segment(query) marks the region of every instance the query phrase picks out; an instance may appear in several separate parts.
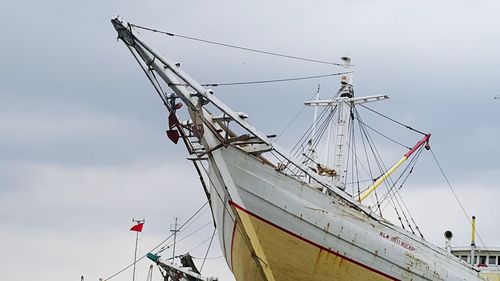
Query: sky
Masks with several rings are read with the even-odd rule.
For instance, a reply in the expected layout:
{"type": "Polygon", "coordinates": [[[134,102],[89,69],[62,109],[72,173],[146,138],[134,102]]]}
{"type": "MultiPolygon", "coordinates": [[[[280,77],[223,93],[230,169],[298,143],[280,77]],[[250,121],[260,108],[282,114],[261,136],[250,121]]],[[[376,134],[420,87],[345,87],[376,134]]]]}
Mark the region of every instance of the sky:
{"type": "MultiPolygon", "coordinates": [[[[83,275],[87,281],[109,277],[133,261],[135,234],[129,231],[133,218],[147,219],[140,237],[138,255],[142,256],[168,236],[175,216],[185,222],[206,200],[182,146],[171,143],[165,136],[166,114],[158,98],[128,51],[117,39],[109,20],[117,15],[130,22],[185,35],[298,56],[333,61],[344,55],[350,56],[355,66],[355,95],[389,94],[391,99],[377,104],[374,108],[424,131],[432,132],[431,146],[468,215],[477,215],[479,233],[487,246],[500,246],[497,223],[500,174],[500,100],[493,99],[500,91],[498,76],[500,69],[499,4],[495,1],[438,0],[434,1],[246,1],[129,1],[3,0],[0,11],[0,33],[2,44],[0,58],[0,280],[78,280],[83,275]]],[[[183,69],[201,82],[233,82],[315,75],[338,72],[338,68],[259,55],[140,32],[142,37],[163,55],[182,63],[183,69]]],[[[250,122],[269,135],[281,132],[321,84],[321,93],[327,95],[337,91],[336,77],[288,83],[216,88],[216,95],[235,110],[248,113],[250,122]]],[[[453,245],[468,245],[470,225],[429,153],[422,156],[422,167],[402,194],[426,238],[437,245],[443,245],[443,232],[448,229],[454,231],[453,245]]],[[[196,222],[188,226],[179,238],[207,225],[178,244],[178,252],[189,251],[195,257],[204,257],[208,243],[197,246],[212,235],[210,212],[204,209],[196,222]]],[[[203,273],[232,281],[217,243],[213,243],[203,273]]],[[[288,148],[301,135],[292,127],[279,140],[288,148]]],[[[137,266],[137,280],[144,280],[150,263],[142,260],[137,266]]],[[[133,271],[128,270],[110,280],[131,280],[133,271]]],[[[296,127],[312,119],[312,111],[305,111],[296,127]]],[[[155,281],[160,278],[155,268],[155,281]]],[[[172,255],[168,248],[164,255],[172,255]]]]}

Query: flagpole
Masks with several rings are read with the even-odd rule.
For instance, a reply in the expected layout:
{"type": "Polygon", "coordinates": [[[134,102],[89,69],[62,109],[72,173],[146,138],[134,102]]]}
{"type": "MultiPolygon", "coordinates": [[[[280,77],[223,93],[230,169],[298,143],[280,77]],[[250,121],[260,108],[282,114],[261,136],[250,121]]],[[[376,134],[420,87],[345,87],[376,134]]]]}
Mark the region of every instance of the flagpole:
{"type": "Polygon", "coordinates": [[[136,238],[135,249],[134,256],[133,273],[133,281],[135,281],[135,276],[136,264],[137,250],[138,242],[138,238],[139,232],[136,232],[136,238]]]}
{"type": "Polygon", "coordinates": [[[138,223],[129,230],[137,232],[136,233],[136,237],[134,254],[133,273],[133,281],[135,281],[135,276],[137,257],[138,239],[139,232],[142,232],[142,227],[145,221],[145,219],[139,220],[137,220],[133,218],[132,220],[134,223],[138,223]]]}

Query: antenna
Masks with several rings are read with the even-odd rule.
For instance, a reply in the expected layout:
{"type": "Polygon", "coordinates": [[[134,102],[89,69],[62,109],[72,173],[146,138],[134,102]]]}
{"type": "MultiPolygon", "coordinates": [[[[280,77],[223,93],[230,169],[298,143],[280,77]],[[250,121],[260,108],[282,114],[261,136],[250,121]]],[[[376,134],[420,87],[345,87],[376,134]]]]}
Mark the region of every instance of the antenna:
{"type": "Polygon", "coordinates": [[[174,262],[175,256],[176,238],[178,232],[180,231],[178,227],[179,226],[178,221],[179,223],[179,218],[175,217],[175,223],[170,225],[170,230],[173,234],[174,238],[173,246],[172,257],[172,263],[174,262]]]}

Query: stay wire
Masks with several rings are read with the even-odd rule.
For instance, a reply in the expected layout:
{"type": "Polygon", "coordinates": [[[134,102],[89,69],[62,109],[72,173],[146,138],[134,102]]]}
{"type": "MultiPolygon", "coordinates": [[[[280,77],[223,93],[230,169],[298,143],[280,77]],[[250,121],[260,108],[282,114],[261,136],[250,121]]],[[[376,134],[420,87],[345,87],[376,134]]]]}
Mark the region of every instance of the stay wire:
{"type": "Polygon", "coordinates": [[[158,33],[173,37],[177,37],[194,41],[215,45],[231,48],[252,52],[291,59],[304,61],[316,63],[332,65],[339,66],[344,66],[343,64],[322,60],[313,59],[302,57],[294,56],[276,52],[265,51],[252,48],[245,47],[219,42],[198,38],[169,32],[151,28],[133,24],[130,24],[130,26],[140,29],[146,30],[151,32],[158,33]]]}
{"type": "MultiPolygon", "coordinates": [[[[302,155],[306,159],[301,163],[306,164],[311,160],[313,151],[315,151],[326,130],[326,129],[336,110],[336,107],[331,110],[325,110],[320,114],[320,118],[317,121],[321,120],[325,112],[330,112],[322,122],[317,130],[316,135],[318,137],[312,136],[314,141],[311,145],[311,149],[304,154],[304,150],[301,151],[300,148],[304,148],[304,144],[307,144],[308,140],[307,139],[310,129],[312,133],[312,125],[296,144],[291,151],[295,157],[299,157],[299,156],[302,151],[302,155]]],[[[301,169],[297,167],[297,171],[301,169]]]]}
{"type": "Polygon", "coordinates": [[[184,231],[187,231],[200,217],[210,209],[211,208],[206,208],[202,211],[204,212],[200,212],[197,217],[194,218],[190,223],[191,224],[189,224],[184,227],[184,231]]]}
{"type": "MultiPolygon", "coordinates": [[[[373,183],[375,180],[370,162],[370,158],[367,151],[366,147],[367,143],[368,142],[371,148],[371,145],[367,136],[368,132],[365,127],[366,125],[365,123],[361,121],[361,118],[359,112],[356,107],[354,107],[354,111],[355,115],[354,118],[358,121],[359,125],[359,134],[361,138],[363,146],[364,154],[367,163],[366,168],[361,162],[360,164],[361,166],[370,177],[370,179],[368,180],[360,181],[360,183],[363,182],[371,181],[373,183]],[[366,142],[365,140],[366,137],[366,142]]],[[[361,192],[366,190],[369,187],[367,187],[360,190],[358,190],[358,197],[360,196],[361,192]]],[[[379,208],[380,206],[376,190],[375,191],[375,195],[377,198],[377,202],[379,208]]],[[[376,159],[374,154],[373,156],[375,160],[376,159]]],[[[359,161],[359,159],[357,156],[357,161],[359,161]]],[[[379,209],[379,210],[381,214],[381,210],[379,209]]],[[[372,152],[373,154],[373,149],[372,152]]]]}
{"type": "MultiPolygon", "coordinates": [[[[337,110],[337,106],[331,109],[326,109],[320,114],[325,115],[324,120],[320,123],[318,129],[317,127],[316,136],[313,136],[313,140],[314,140],[311,146],[315,151],[327,130],[327,129],[337,110]],[[326,115],[322,113],[326,113],[326,112],[330,112],[326,115]]],[[[305,146],[303,145],[307,143],[307,138],[309,135],[309,133],[306,133],[296,145],[292,151],[296,149],[294,156],[298,157],[299,152],[300,154],[299,148],[305,146]],[[299,142],[303,139],[304,139],[301,143],[299,142]],[[299,145],[300,143],[300,146],[296,146],[299,145]]],[[[323,116],[321,116],[322,117],[316,120],[320,122],[322,118],[323,119],[323,116]]],[[[310,156],[312,155],[307,155],[310,156]]],[[[327,164],[326,162],[325,165],[327,164]]]]}
{"type": "Polygon", "coordinates": [[[202,86],[207,87],[227,86],[244,85],[260,84],[269,83],[288,82],[293,81],[306,80],[322,78],[329,77],[338,76],[352,73],[352,71],[348,71],[350,72],[341,72],[310,76],[296,77],[289,78],[275,79],[268,80],[248,81],[239,82],[219,83],[214,83],[202,84],[202,86]]]}
{"type": "MultiPolygon", "coordinates": [[[[353,155],[352,158],[353,163],[353,167],[352,170],[357,172],[356,173],[356,185],[353,184],[352,189],[352,196],[355,196],[356,192],[355,186],[356,187],[359,194],[360,186],[360,179],[358,163],[357,147],[355,139],[356,136],[355,131],[355,124],[356,123],[352,122],[351,129],[352,140],[353,146],[354,149],[351,150],[353,155]]],[[[351,117],[353,121],[355,119],[353,114],[355,113],[351,112],[351,117]]],[[[352,173],[352,178],[354,183],[354,173],[352,173]]]]}
{"type": "Polygon", "coordinates": [[[386,135],[375,129],[369,125],[358,119],[358,121],[376,133],[385,138],[396,144],[397,144],[410,150],[412,148],[399,142],[391,138],[386,135]]]}
{"type": "MultiPolygon", "coordinates": [[[[319,118],[309,126],[306,131],[292,148],[290,153],[294,153],[295,157],[300,151],[300,148],[304,146],[309,140],[314,126],[318,125],[319,121],[321,121],[326,111],[325,110],[320,113],[320,114],[319,118]]],[[[329,115],[331,115],[331,111],[330,113],[325,120],[324,119],[320,125],[320,129],[316,131],[321,133],[321,128],[325,122],[328,123],[329,115]]]]}
{"type": "MultiPolygon", "coordinates": [[[[451,191],[458,203],[467,219],[472,226],[472,222],[470,217],[465,208],[454,189],[444,171],[433,151],[431,148],[430,151],[435,161],[445,180],[451,191]]],[[[475,230],[475,234],[476,233],[486,251],[487,249],[486,245],[477,230],[475,230]]],[[[499,267],[499,264],[495,266],[499,267]]]]}
{"type": "Polygon", "coordinates": [[[374,113],[391,121],[408,129],[416,132],[423,135],[427,135],[427,134],[423,132],[413,128],[412,127],[402,123],[394,119],[376,111],[364,105],[361,104],[359,105],[374,113]]]}
{"type": "Polygon", "coordinates": [[[209,237],[205,239],[194,247],[192,248],[188,251],[187,252],[189,253],[197,249],[207,242],[212,238],[210,237],[209,237]]]}
{"type": "MultiPolygon", "coordinates": [[[[368,152],[366,148],[366,142],[368,142],[368,140],[367,139],[365,143],[365,136],[363,133],[363,129],[361,125],[357,127],[359,127],[360,135],[363,146],[365,157],[367,162],[368,172],[371,182],[373,182],[374,176],[371,168],[370,159],[368,155],[368,152]]],[[[357,121],[360,121],[359,113],[356,108],[355,112],[357,121]]],[[[361,202],[360,194],[361,196],[361,191],[358,191],[358,198],[361,202]]],[[[380,210],[379,210],[380,212],[382,211],[380,210]]]]}
{"type": "Polygon", "coordinates": [[[206,251],[204,259],[199,271],[201,272],[199,273],[201,273],[204,266],[205,262],[207,259],[208,254],[212,244],[214,236],[215,236],[216,231],[215,227],[214,230],[212,234],[210,242],[207,248],[207,251],[206,251]]]}
{"type": "Polygon", "coordinates": [[[402,188],[402,186],[406,181],[409,175],[412,171],[416,163],[416,161],[419,157],[421,153],[423,148],[421,146],[418,151],[415,153],[415,157],[412,157],[411,159],[405,167],[402,172],[399,176],[395,181],[393,186],[391,186],[391,188],[383,197],[382,201],[386,200],[385,199],[388,195],[393,189],[399,181],[404,176],[407,171],[410,171],[407,175],[398,189],[398,190],[402,188]]]}
{"type": "Polygon", "coordinates": [[[400,190],[402,186],[406,181],[407,180],[409,175],[413,172],[413,169],[416,165],[417,161],[418,161],[420,156],[424,149],[423,145],[419,150],[417,154],[412,158],[413,162],[409,163],[407,167],[411,164],[412,164],[411,168],[409,170],[408,175],[401,184],[400,188],[396,188],[395,191],[394,191],[399,198],[410,218],[417,232],[418,232],[422,239],[426,239],[425,238],[410,211],[402,197],[400,190]]]}
{"type": "MultiPolygon", "coordinates": [[[[400,175],[394,182],[389,189],[382,200],[383,202],[388,195],[392,192],[394,196],[399,197],[399,200],[403,206],[417,232],[418,232],[422,239],[425,239],[421,232],[419,227],[413,217],[401,195],[400,191],[404,183],[405,183],[412,172],[423,150],[423,147],[420,148],[415,155],[406,166],[400,175]],[[401,184],[398,189],[396,186],[396,184],[402,179],[403,179],[401,184]],[[406,177],[402,177],[406,174],[406,177]]],[[[414,234],[415,234],[413,230],[412,226],[405,216],[408,225],[414,234]]]]}
{"type": "MultiPolygon", "coordinates": [[[[375,163],[376,163],[381,174],[381,175],[384,174],[387,169],[385,165],[382,160],[382,158],[378,150],[375,146],[374,143],[375,143],[368,132],[365,126],[363,125],[364,134],[367,139],[370,148],[374,157],[375,163]]],[[[396,196],[392,196],[392,193],[390,197],[389,195],[389,202],[390,200],[392,206],[398,215],[398,219],[399,218],[403,228],[404,228],[403,221],[402,223],[401,218],[399,215],[398,207],[406,221],[408,222],[408,220],[404,211],[399,201],[396,196]]],[[[390,177],[384,182],[384,186],[388,189],[390,188],[389,182],[393,183],[390,177]]],[[[362,125],[362,123],[359,124],[362,125]]]]}
{"type": "MultiPolygon", "coordinates": [[[[326,114],[327,118],[322,122],[324,123],[325,121],[327,126],[330,118],[333,118],[333,114],[335,113],[337,107],[335,106],[326,106],[320,113],[316,120],[308,127],[306,131],[292,149],[292,153],[298,148],[305,143],[306,143],[308,138],[313,130],[313,127],[318,125],[318,124],[323,118],[326,114]]],[[[337,98],[341,91],[340,89],[331,99],[332,102],[335,98],[337,98]]],[[[318,130],[317,133],[318,134],[322,135],[322,130],[318,130]]],[[[317,142],[321,138],[316,138],[317,142]]],[[[324,125],[320,125],[321,128],[324,125]]],[[[316,148],[316,146],[313,147],[316,148]]]]}
{"type": "MultiPolygon", "coordinates": [[[[295,116],[285,127],[277,136],[275,139],[276,142],[282,135],[282,134],[286,132],[291,125],[295,122],[305,109],[306,107],[304,104],[301,109],[295,116]]],[[[315,97],[313,96],[317,94],[315,92],[315,94],[310,98],[315,97]]]]}
{"type": "MultiPolygon", "coordinates": [[[[373,156],[374,160],[377,164],[379,166],[374,150],[370,141],[369,135],[367,130],[366,129],[364,124],[361,120],[361,118],[358,110],[355,107],[355,117],[358,121],[359,125],[360,136],[362,140],[365,157],[368,165],[368,170],[371,180],[372,184],[375,180],[370,163],[370,158],[368,155],[367,149],[366,147],[368,143],[368,147],[369,146],[373,156]]],[[[374,191],[377,208],[378,206],[380,216],[383,217],[382,211],[380,207],[380,202],[378,196],[377,190],[374,191]]],[[[358,190],[358,197],[360,201],[361,190],[358,190]]],[[[368,187],[363,190],[363,191],[367,189],[368,187]]]]}
{"type": "Polygon", "coordinates": [[[164,93],[160,86],[158,81],[154,75],[154,71],[149,71],[149,69],[146,69],[140,61],[136,54],[131,48],[130,46],[126,45],[129,50],[134,58],[140,66],[143,71],[159,96],[161,99],[164,105],[170,113],[171,109],[166,100],[164,96],[164,93]],[[155,80],[153,80],[151,76],[153,76],[155,80]],[[154,83],[156,80],[157,84],[154,83]]]}
{"type": "MultiPolygon", "coordinates": [[[[177,239],[176,244],[178,244],[189,237],[193,235],[199,231],[203,229],[209,225],[213,224],[213,222],[211,221],[193,231],[187,235],[182,237],[178,241],[177,239]]],[[[165,250],[170,248],[173,244],[171,244],[161,248],[156,254],[158,254],[164,251],[165,250]]]]}

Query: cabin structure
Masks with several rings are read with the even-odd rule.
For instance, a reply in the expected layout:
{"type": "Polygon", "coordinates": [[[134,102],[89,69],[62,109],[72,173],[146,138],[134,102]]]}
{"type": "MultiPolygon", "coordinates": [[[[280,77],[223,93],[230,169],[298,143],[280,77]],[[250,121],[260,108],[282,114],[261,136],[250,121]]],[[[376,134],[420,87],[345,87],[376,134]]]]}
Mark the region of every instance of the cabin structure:
{"type": "MultiPolygon", "coordinates": [[[[479,247],[475,247],[474,253],[473,264],[475,269],[479,271],[481,276],[486,280],[491,281],[500,281],[500,247],[493,247],[489,248],[479,247]]],[[[470,264],[472,263],[471,254],[471,246],[465,246],[461,247],[451,247],[451,253],[455,256],[464,261],[470,264]]]]}

